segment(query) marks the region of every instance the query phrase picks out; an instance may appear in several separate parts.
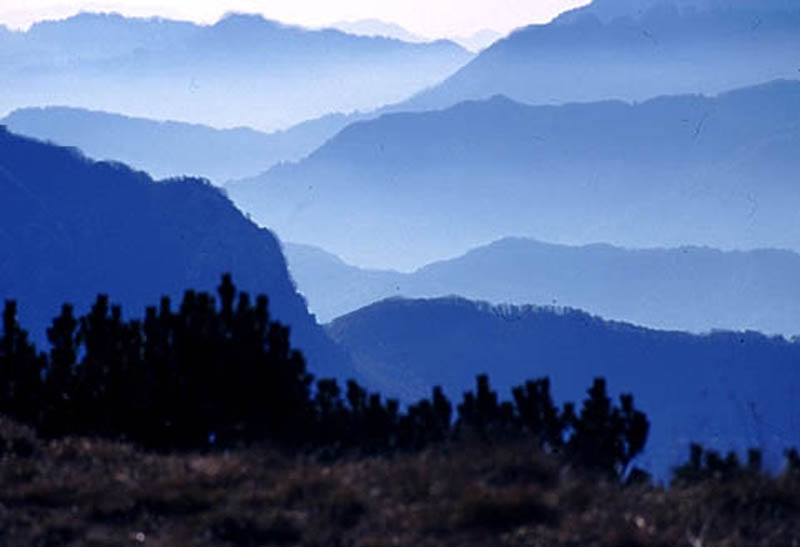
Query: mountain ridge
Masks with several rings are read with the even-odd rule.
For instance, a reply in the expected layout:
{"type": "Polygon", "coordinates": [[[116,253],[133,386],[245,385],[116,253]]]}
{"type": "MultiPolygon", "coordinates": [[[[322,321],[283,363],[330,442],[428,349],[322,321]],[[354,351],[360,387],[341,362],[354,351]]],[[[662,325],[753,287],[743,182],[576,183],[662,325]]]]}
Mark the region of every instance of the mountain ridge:
{"type": "Polygon", "coordinates": [[[221,192],[204,180],[185,178],[156,182],[143,172],[135,171],[120,163],[92,162],[73,149],[55,146],[0,130],[0,184],[4,198],[0,204],[0,298],[18,300],[22,325],[38,343],[45,340],[45,329],[64,303],[75,303],[77,314],[89,308],[98,293],[107,294],[132,317],[143,316],[145,306],[168,294],[175,303],[186,289],[214,291],[223,273],[230,272],[239,288],[252,294],[265,293],[270,297],[270,313],[292,327],[292,344],[304,350],[311,370],[320,375],[349,375],[349,359],[326,336],[307,311],[287,273],[286,263],[274,234],[249,222],[221,192]]]}
{"type": "Polygon", "coordinates": [[[504,98],[465,102],[443,110],[385,114],[377,119],[352,123],[299,163],[278,165],[260,176],[231,183],[225,187],[238,206],[275,229],[283,240],[320,246],[354,264],[408,270],[512,234],[568,244],[602,241],[628,247],[706,245],[724,249],[774,247],[800,250],[800,234],[788,220],[798,195],[793,189],[800,165],[792,149],[800,127],[800,81],[779,80],[710,97],[701,95],[664,96],[639,103],[616,101],[530,106],[504,98]],[[343,214],[351,219],[347,224],[336,220],[343,214]]]}
{"type": "Polygon", "coordinates": [[[754,445],[764,450],[768,460],[778,462],[785,447],[797,442],[800,415],[792,409],[793,392],[800,383],[800,343],[754,333],[716,332],[704,335],[647,329],[620,322],[610,322],[574,309],[499,307],[455,297],[432,299],[392,299],[375,303],[334,321],[326,327],[331,336],[352,353],[358,369],[372,372],[372,381],[384,391],[412,401],[422,386],[442,385],[447,394],[457,395],[471,387],[477,374],[488,373],[498,394],[505,398],[516,377],[550,377],[556,401],[573,400],[580,396],[586,381],[602,375],[616,391],[635,393],[637,404],[653,422],[647,451],[639,462],[659,476],[666,476],[672,466],[678,464],[691,441],[724,450],[741,450],[754,445]]]}
{"type": "Polygon", "coordinates": [[[257,174],[280,162],[299,160],[317,148],[337,129],[341,119],[334,117],[296,126],[284,131],[266,133],[247,127],[217,129],[202,124],[156,120],[87,109],[51,106],[16,109],[0,121],[15,133],[81,149],[86,155],[96,159],[119,161],[143,170],[157,178],[184,176],[200,176],[212,179],[218,186],[229,180],[257,174]]]}
{"type": "Polygon", "coordinates": [[[739,331],[751,330],[788,336],[800,335],[799,307],[800,291],[792,280],[800,273],[800,254],[775,248],[747,251],[723,251],[709,247],[630,249],[601,244],[578,246],[556,245],[528,238],[509,237],[475,248],[460,256],[432,263],[407,273],[388,270],[367,270],[345,263],[337,256],[317,248],[287,243],[283,245],[291,273],[311,310],[321,322],[327,322],[387,297],[432,298],[454,295],[499,304],[525,305],[529,304],[566,306],[599,315],[609,320],[624,321],[651,328],[680,330],[698,333],[723,329],[739,331]]]}
{"type": "Polygon", "coordinates": [[[474,55],[453,42],[439,41],[417,45],[394,40],[354,36],[335,30],[312,30],[268,20],[259,15],[231,14],[208,26],[164,19],[127,18],[118,14],[102,15],[85,13],[64,20],[43,22],[15,35],[7,64],[0,65],[0,75],[10,82],[0,100],[0,113],[20,107],[57,104],[115,112],[133,116],[193,122],[220,127],[247,125],[266,130],[280,129],[335,112],[369,110],[404,99],[447,76],[474,55]],[[231,102],[232,92],[243,89],[251,91],[231,102]]]}
{"type": "Polygon", "coordinates": [[[576,101],[584,102],[608,99],[643,100],[657,95],[693,93],[713,94],[729,89],[796,75],[796,52],[800,44],[800,10],[790,2],[775,1],[765,8],[764,3],[749,1],[730,3],[708,2],[705,9],[689,9],[684,6],[697,3],[671,0],[648,2],[597,2],[566,12],[547,24],[522,27],[494,44],[438,86],[422,91],[403,105],[406,110],[427,110],[449,106],[470,98],[481,99],[500,93],[529,104],[557,104],[576,101]]]}

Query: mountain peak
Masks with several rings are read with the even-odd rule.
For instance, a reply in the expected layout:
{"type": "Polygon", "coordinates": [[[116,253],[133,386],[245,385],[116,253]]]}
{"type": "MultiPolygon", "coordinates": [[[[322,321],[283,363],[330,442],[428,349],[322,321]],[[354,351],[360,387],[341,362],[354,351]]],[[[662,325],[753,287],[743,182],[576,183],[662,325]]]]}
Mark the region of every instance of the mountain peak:
{"type": "Polygon", "coordinates": [[[286,24],[279,21],[265,18],[263,15],[257,13],[235,12],[228,12],[219,19],[211,28],[222,28],[231,29],[239,31],[268,31],[285,30],[289,29],[298,30],[302,29],[302,27],[286,24]]]}
{"type": "Polygon", "coordinates": [[[559,23],[572,23],[589,14],[596,16],[601,22],[606,23],[619,18],[630,18],[637,19],[657,10],[684,13],[718,11],[798,11],[798,3],[792,0],[620,0],[594,0],[592,3],[563,13],[554,20],[559,23]]]}
{"type": "Polygon", "coordinates": [[[412,33],[398,24],[383,21],[379,19],[370,18],[354,21],[340,21],[331,25],[332,28],[349,34],[360,36],[389,38],[411,43],[416,43],[431,42],[428,38],[412,33]]]}

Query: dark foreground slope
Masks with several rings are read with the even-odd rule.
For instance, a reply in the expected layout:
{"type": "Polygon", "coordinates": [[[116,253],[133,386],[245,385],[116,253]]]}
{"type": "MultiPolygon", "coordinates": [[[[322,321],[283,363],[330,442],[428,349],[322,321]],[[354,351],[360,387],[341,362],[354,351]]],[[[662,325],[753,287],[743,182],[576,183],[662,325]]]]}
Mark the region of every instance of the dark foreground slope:
{"type": "Polygon", "coordinates": [[[0,137],[0,299],[18,299],[22,325],[42,341],[46,327],[65,301],[74,303],[82,313],[100,292],[110,295],[113,302],[122,304],[127,314],[141,317],[145,306],[157,301],[161,295],[170,295],[176,300],[187,287],[210,291],[218,284],[221,274],[230,271],[241,290],[268,294],[274,316],[292,327],[292,344],[308,355],[310,368],[316,375],[342,374],[346,360],[318,327],[291,283],[277,239],[267,230],[259,228],[243,216],[224,195],[200,179],[186,179],[155,182],[144,173],[133,171],[121,164],[90,162],[75,151],[16,136],[2,129],[0,137]]]}
{"type": "Polygon", "coordinates": [[[524,238],[505,238],[488,245],[476,248],[457,258],[438,261],[410,273],[364,269],[353,266],[318,248],[286,243],[284,249],[290,271],[312,312],[323,323],[384,298],[396,296],[431,298],[452,295],[496,303],[556,305],[578,308],[609,319],[627,321],[642,326],[703,332],[715,329],[749,330],[793,336],[800,332],[800,255],[789,251],[761,250],[746,252],[724,252],[710,248],[688,247],[669,249],[627,249],[606,245],[570,246],[551,244],[524,238]]]}
{"type": "Polygon", "coordinates": [[[653,425],[644,464],[661,475],[685,453],[693,440],[721,449],[760,446],[774,459],[788,446],[800,443],[800,407],[795,400],[800,384],[800,344],[752,333],[718,333],[702,336],[652,330],[606,321],[577,311],[535,308],[496,307],[454,298],[431,300],[386,300],[333,321],[327,331],[354,355],[358,369],[382,391],[412,400],[432,385],[443,385],[450,397],[470,388],[477,373],[488,373],[503,399],[519,378],[552,377],[556,400],[576,400],[594,376],[604,376],[615,389],[636,394],[637,406],[647,413],[653,425]]]}
{"type": "Polygon", "coordinates": [[[483,547],[489,545],[546,545],[550,547],[629,547],[693,545],[716,547],[759,545],[785,547],[800,537],[800,498],[796,473],[773,479],[757,475],[664,489],[645,485],[626,487],[586,479],[522,444],[480,445],[461,443],[396,457],[344,460],[333,463],[293,457],[271,449],[235,450],[226,453],[161,456],[142,452],[128,445],[78,438],[46,443],[0,418],[0,452],[6,439],[10,449],[0,461],[0,534],[6,547],[42,545],[107,547],[125,545],[244,547],[257,545],[387,547],[391,545],[442,547],[483,547]]]}
{"type": "Polygon", "coordinates": [[[550,107],[525,105],[500,97],[481,102],[466,102],[444,111],[394,114],[351,125],[298,164],[277,166],[262,176],[228,186],[234,202],[287,241],[317,245],[359,266],[410,269],[513,234],[561,243],[607,243],[641,247],[699,244],[723,248],[800,248],[796,211],[800,205],[796,184],[800,171],[800,81],[778,81],[713,97],[693,96],[664,97],[637,104],[607,102],[550,107]]]}

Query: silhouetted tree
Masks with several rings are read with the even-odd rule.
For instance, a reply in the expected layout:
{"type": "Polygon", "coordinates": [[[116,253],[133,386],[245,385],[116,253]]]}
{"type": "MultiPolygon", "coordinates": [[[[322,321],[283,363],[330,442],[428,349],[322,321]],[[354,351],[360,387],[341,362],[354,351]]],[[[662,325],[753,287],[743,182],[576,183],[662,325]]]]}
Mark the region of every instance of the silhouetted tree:
{"type": "Polygon", "coordinates": [[[536,437],[543,448],[557,450],[563,446],[565,425],[558,409],[551,398],[549,379],[544,378],[533,381],[529,381],[523,386],[517,387],[512,390],[518,416],[523,426],[536,437]]]}
{"type": "Polygon", "coordinates": [[[566,451],[569,458],[581,467],[617,477],[624,477],[631,462],[644,448],[649,430],[649,423],[645,415],[634,408],[632,395],[621,395],[621,407],[614,406],[607,394],[605,380],[598,378],[588,392],[589,397],[585,400],[579,416],[576,416],[572,407],[566,409],[564,418],[572,431],[566,446],[566,451]]]}
{"type": "Polygon", "coordinates": [[[462,402],[458,407],[458,426],[476,433],[483,438],[487,439],[501,435],[514,425],[514,406],[509,402],[499,403],[498,394],[491,389],[488,375],[479,375],[477,379],[476,392],[466,392],[462,402]]]}
{"type": "Polygon", "coordinates": [[[35,347],[28,341],[28,334],[18,325],[16,301],[7,301],[3,312],[3,335],[0,341],[0,412],[13,415],[24,421],[31,423],[38,423],[40,419],[40,412],[42,400],[42,373],[47,357],[37,354],[35,347]]]}
{"type": "Polygon", "coordinates": [[[602,380],[595,381],[579,417],[569,402],[560,414],[551,397],[549,379],[532,380],[513,390],[513,401],[500,401],[485,375],[478,377],[475,391],[465,393],[453,424],[453,407],[440,387],[435,387],[430,398],[423,399],[401,412],[398,400],[386,400],[350,380],[343,393],[335,379],[318,380],[315,390],[302,354],[290,346],[290,329],[270,319],[267,297],[238,293],[229,275],[224,275],[215,298],[211,294],[186,291],[177,311],[166,296],[157,307],[147,307],[144,320],[124,320],[121,308],[111,304],[108,297],[100,294],[88,314],[77,319],[71,306],[65,305],[46,333],[51,345],[49,354],[38,354],[16,320],[16,303],[7,302],[3,318],[3,335],[0,341],[0,412],[35,425],[45,435],[83,434],[127,438],[156,449],[191,449],[267,440],[302,448],[323,449],[333,456],[351,450],[373,453],[420,449],[469,431],[490,442],[518,437],[532,438],[539,446],[553,451],[565,449],[574,463],[621,476],[644,445],[649,425],[643,414],[634,409],[631,396],[621,396],[621,407],[612,407],[602,380]]]}
{"type": "MultiPolygon", "coordinates": [[[[674,483],[691,484],[714,480],[719,481],[726,481],[748,475],[754,476],[762,473],[763,459],[763,453],[757,449],[748,450],[746,465],[743,465],[736,453],[731,451],[724,456],[717,451],[703,448],[700,444],[692,443],[690,447],[690,456],[687,462],[674,468],[672,479],[674,483]]],[[[791,467],[791,461],[787,452],[787,463],[791,467]]]]}

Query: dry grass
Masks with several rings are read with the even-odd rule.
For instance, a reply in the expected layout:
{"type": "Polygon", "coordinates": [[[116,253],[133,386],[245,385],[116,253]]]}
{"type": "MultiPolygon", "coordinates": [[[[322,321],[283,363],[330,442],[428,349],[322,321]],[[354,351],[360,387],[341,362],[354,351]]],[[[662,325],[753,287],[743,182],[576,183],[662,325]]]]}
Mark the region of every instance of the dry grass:
{"type": "Polygon", "coordinates": [[[452,445],[392,458],[346,459],[330,463],[264,448],[217,454],[160,455],[145,453],[123,444],[81,439],[42,442],[26,429],[0,419],[0,546],[243,546],[280,545],[368,547],[525,545],[538,546],[672,546],[705,547],[762,546],[800,547],[800,480],[786,478],[748,477],[732,483],[711,483],[667,490],[647,485],[627,487],[585,479],[524,445],[485,446],[477,444],[452,445]]]}

